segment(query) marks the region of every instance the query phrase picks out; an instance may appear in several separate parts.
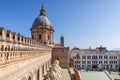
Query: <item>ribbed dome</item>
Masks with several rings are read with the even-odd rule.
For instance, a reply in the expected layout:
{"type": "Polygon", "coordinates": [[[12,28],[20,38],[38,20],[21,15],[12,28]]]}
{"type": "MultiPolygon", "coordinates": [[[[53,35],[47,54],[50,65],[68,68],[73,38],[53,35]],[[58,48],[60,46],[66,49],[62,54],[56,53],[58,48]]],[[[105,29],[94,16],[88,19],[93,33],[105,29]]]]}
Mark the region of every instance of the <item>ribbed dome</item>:
{"type": "Polygon", "coordinates": [[[50,27],[48,28],[52,27],[51,23],[47,17],[45,16],[41,16],[41,15],[37,17],[34,21],[32,27],[37,26],[41,26],[50,27]]]}
{"type": "Polygon", "coordinates": [[[46,12],[43,6],[42,7],[40,11],[40,15],[33,21],[32,28],[37,26],[40,27],[38,26],[42,27],[51,28],[53,29],[51,23],[47,17],[46,14],[46,12]]]}

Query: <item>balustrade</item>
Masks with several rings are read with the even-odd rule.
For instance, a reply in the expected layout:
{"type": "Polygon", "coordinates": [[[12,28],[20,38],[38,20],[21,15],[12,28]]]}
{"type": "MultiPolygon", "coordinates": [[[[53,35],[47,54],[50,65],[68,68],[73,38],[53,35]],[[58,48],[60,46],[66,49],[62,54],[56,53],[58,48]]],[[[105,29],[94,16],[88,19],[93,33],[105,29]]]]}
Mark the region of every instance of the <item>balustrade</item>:
{"type": "Polygon", "coordinates": [[[16,61],[23,60],[24,59],[28,59],[34,57],[38,57],[43,56],[49,54],[47,51],[39,50],[41,51],[0,51],[0,67],[2,65],[16,61]]]}
{"type": "Polygon", "coordinates": [[[0,28],[0,44],[1,42],[0,47],[0,66],[6,64],[16,61],[17,61],[30,58],[35,57],[43,56],[49,54],[51,54],[51,49],[53,48],[51,48],[46,45],[44,45],[44,44],[31,39],[32,38],[28,38],[23,36],[19,34],[13,33],[15,32],[8,31],[3,28],[0,28]]]}

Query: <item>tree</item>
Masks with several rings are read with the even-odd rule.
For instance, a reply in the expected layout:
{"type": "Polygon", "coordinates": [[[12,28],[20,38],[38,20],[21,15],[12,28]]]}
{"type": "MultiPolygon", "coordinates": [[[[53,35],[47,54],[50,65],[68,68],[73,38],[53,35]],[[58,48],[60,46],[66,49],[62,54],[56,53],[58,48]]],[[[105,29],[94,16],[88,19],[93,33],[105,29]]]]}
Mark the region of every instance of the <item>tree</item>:
{"type": "Polygon", "coordinates": [[[78,52],[75,57],[76,57],[77,61],[77,65],[78,63],[78,59],[80,59],[80,54],[78,52]]]}
{"type": "Polygon", "coordinates": [[[76,55],[77,60],[78,59],[80,59],[80,54],[78,52],[76,55]]]}

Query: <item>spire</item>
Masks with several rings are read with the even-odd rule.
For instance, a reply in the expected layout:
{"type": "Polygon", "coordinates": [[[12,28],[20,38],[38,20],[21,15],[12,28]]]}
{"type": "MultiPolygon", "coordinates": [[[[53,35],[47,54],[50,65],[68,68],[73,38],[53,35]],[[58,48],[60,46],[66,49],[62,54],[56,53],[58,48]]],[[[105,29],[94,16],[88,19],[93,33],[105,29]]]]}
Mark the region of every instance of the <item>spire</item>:
{"type": "Polygon", "coordinates": [[[44,8],[43,3],[42,2],[42,7],[40,11],[40,16],[46,16],[46,12],[44,8]]]}
{"type": "Polygon", "coordinates": [[[44,9],[44,5],[42,1],[42,9],[44,9]]]}

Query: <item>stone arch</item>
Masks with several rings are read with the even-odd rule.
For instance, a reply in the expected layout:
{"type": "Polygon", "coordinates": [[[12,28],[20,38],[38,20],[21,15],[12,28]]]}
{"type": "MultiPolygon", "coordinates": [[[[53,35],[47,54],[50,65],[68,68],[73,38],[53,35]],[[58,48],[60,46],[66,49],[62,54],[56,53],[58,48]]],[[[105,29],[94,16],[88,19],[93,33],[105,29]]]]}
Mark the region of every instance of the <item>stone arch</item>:
{"type": "Polygon", "coordinates": [[[28,75],[28,79],[26,80],[33,80],[33,75],[31,71],[28,75]]]}
{"type": "Polygon", "coordinates": [[[27,79],[24,75],[24,77],[19,80],[27,80],[27,79]]]}

